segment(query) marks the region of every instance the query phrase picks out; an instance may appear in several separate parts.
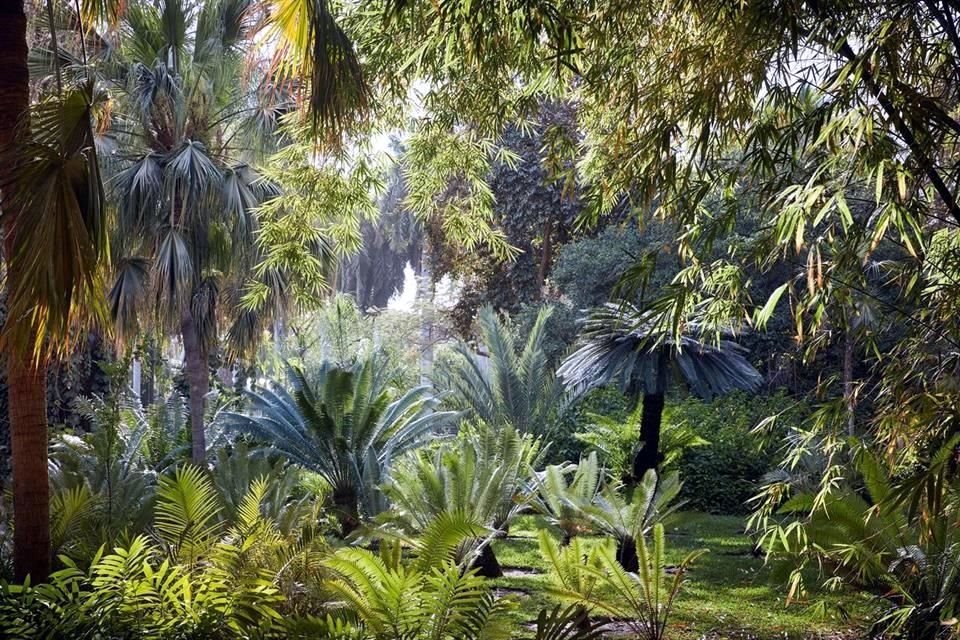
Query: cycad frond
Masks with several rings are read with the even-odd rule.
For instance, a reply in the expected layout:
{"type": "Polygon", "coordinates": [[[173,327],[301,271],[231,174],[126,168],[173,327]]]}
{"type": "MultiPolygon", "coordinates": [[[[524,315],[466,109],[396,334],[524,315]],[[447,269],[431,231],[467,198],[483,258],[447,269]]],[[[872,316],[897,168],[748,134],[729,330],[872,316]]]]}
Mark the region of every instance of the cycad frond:
{"type": "Polygon", "coordinates": [[[489,353],[489,358],[481,356],[462,343],[455,348],[453,361],[438,363],[434,382],[439,389],[448,392],[449,402],[458,409],[466,411],[470,418],[493,425],[509,424],[520,431],[545,435],[551,431],[556,421],[558,408],[564,407],[562,390],[548,365],[543,346],[545,324],[552,311],[548,308],[541,309],[522,351],[518,352],[509,328],[501,321],[492,307],[484,307],[478,316],[481,338],[489,353]]]}
{"type": "Polygon", "coordinates": [[[191,564],[197,561],[212,545],[219,529],[218,519],[220,508],[216,491],[201,469],[184,465],[171,476],[162,476],[158,484],[155,526],[158,534],[176,556],[191,564]]]}

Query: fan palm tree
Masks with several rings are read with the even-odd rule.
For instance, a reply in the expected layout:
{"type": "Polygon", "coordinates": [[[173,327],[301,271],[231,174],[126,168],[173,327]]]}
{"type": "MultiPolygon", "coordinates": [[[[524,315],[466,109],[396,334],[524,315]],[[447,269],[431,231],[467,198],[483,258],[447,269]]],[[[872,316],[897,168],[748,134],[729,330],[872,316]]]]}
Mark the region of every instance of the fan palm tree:
{"type": "Polygon", "coordinates": [[[311,382],[300,368],[289,366],[289,374],[293,384],[293,395],[277,386],[256,388],[247,394],[252,402],[250,414],[224,413],[227,428],[266,443],[293,462],[322,476],[331,486],[332,498],[342,534],[346,536],[360,525],[361,516],[374,515],[385,507],[377,487],[384,479],[394,457],[422,443],[425,435],[452,423],[458,414],[435,410],[439,402],[427,387],[418,387],[401,394],[392,387],[387,367],[380,357],[369,357],[346,369],[326,362],[313,376],[315,382],[311,382]]]}
{"type": "Polygon", "coordinates": [[[202,3],[197,0],[164,0],[158,3],[139,0],[129,3],[120,20],[119,37],[100,64],[106,79],[118,87],[108,138],[120,167],[112,179],[113,194],[119,208],[115,244],[120,259],[109,302],[120,333],[133,334],[145,310],[154,310],[164,327],[171,328],[182,338],[185,375],[189,389],[193,462],[203,462],[206,450],[204,425],[205,397],[210,389],[208,357],[215,344],[222,318],[238,306],[242,283],[257,261],[254,239],[258,221],[252,210],[272,193],[249,163],[248,114],[256,113],[258,91],[268,80],[244,66],[254,33],[252,0],[236,0],[202,3]]]}
{"type": "Polygon", "coordinates": [[[543,347],[546,331],[546,324],[552,312],[549,306],[541,309],[522,350],[518,350],[509,328],[503,324],[492,307],[486,306],[479,312],[478,321],[482,343],[488,349],[489,357],[482,357],[464,343],[456,345],[452,359],[438,364],[434,382],[438,389],[448,393],[448,402],[472,419],[492,426],[509,425],[523,432],[546,435],[553,426],[558,409],[562,404],[562,388],[557,382],[543,347]]]}
{"type": "Polygon", "coordinates": [[[762,376],[744,357],[742,347],[726,339],[710,344],[696,337],[696,325],[691,323],[684,334],[677,337],[649,314],[628,303],[618,305],[610,304],[592,311],[581,334],[581,346],[564,361],[556,373],[567,387],[579,392],[617,382],[626,394],[644,398],[640,434],[641,443],[633,462],[633,481],[639,481],[649,469],[658,469],[661,425],[666,393],[676,373],[684,381],[692,393],[706,400],[738,389],[756,391],[762,383],[762,376]]]}
{"type": "Polygon", "coordinates": [[[46,579],[50,566],[49,484],[47,470],[46,375],[49,358],[68,350],[72,328],[78,319],[95,317],[99,309],[97,275],[100,261],[106,254],[103,196],[91,123],[93,106],[101,97],[88,82],[65,85],[58,78],[56,95],[44,96],[31,110],[24,7],[20,0],[5,0],[0,3],[0,141],[0,188],[6,266],[7,314],[1,344],[6,355],[14,486],[14,561],[16,578],[46,579]]]}

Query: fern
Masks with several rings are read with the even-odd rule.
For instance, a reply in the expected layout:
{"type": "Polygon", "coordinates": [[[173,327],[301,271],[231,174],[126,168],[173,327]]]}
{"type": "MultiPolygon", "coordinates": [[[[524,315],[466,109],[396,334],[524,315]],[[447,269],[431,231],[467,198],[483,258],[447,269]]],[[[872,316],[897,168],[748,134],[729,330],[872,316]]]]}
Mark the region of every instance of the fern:
{"type": "Polygon", "coordinates": [[[195,564],[200,557],[210,549],[220,528],[219,517],[220,511],[217,494],[211,482],[200,468],[185,465],[178,469],[173,476],[163,476],[159,481],[155,519],[155,528],[160,538],[170,549],[174,556],[183,560],[189,565],[195,564]]]}

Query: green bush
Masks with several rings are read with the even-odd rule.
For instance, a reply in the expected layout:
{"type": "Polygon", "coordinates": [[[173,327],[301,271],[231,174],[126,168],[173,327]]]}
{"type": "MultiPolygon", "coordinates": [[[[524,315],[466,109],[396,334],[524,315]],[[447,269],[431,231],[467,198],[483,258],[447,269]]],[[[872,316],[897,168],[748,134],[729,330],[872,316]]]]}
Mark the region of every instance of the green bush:
{"type": "Polygon", "coordinates": [[[680,458],[679,469],[683,485],[681,498],[687,502],[685,507],[719,514],[740,514],[750,511],[746,502],[759,491],[758,482],[775,464],[779,438],[776,436],[799,422],[803,414],[803,408],[780,393],[768,396],[753,396],[743,393],[736,393],[707,402],[690,397],[668,403],[664,416],[664,426],[683,424],[711,443],[707,446],[688,448],[680,458]],[[751,431],[764,418],[781,413],[776,432],[767,438],[762,438],[751,431]]]}

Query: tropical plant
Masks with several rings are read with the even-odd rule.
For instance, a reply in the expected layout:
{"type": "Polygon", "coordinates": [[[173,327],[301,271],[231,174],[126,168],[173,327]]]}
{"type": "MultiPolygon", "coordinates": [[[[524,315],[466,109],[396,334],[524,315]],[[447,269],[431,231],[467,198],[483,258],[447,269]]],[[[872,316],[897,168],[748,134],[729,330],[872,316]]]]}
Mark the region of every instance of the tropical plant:
{"type": "Polygon", "coordinates": [[[7,309],[1,343],[7,358],[11,450],[14,479],[14,511],[19,522],[14,531],[14,561],[17,578],[45,579],[50,569],[49,491],[47,475],[46,372],[51,355],[68,352],[71,332],[78,320],[96,319],[104,309],[96,294],[101,259],[107,254],[103,195],[92,126],[92,110],[104,97],[87,82],[63,90],[30,108],[23,3],[11,0],[0,7],[0,20],[4,25],[0,58],[5,70],[0,86],[0,191],[4,192],[2,222],[5,232],[7,309]]]}
{"type": "Polygon", "coordinates": [[[293,388],[293,395],[278,387],[258,387],[246,394],[251,401],[250,415],[226,412],[224,419],[229,429],[247,435],[279,452],[290,461],[322,476],[330,485],[334,509],[344,537],[358,527],[362,517],[373,516],[385,507],[378,486],[384,481],[395,457],[423,443],[425,436],[451,423],[457,414],[435,410],[439,402],[426,387],[418,387],[401,394],[392,387],[388,366],[379,355],[374,354],[348,368],[325,363],[309,377],[293,364],[288,369],[293,388]]]}
{"type": "Polygon", "coordinates": [[[477,318],[482,343],[490,355],[484,356],[476,353],[465,343],[458,343],[450,360],[439,362],[434,377],[434,382],[438,389],[449,394],[447,402],[457,409],[465,411],[469,417],[493,426],[509,425],[518,430],[545,436],[550,434],[560,411],[564,408],[562,390],[557,383],[543,348],[546,324],[552,312],[550,308],[541,309],[522,349],[518,350],[510,330],[499,318],[492,307],[484,307],[477,318]]]}
{"type": "Polygon", "coordinates": [[[665,538],[663,525],[659,522],[653,526],[649,544],[643,535],[635,541],[634,555],[638,560],[638,570],[631,572],[621,566],[615,546],[610,540],[600,544],[587,554],[574,554],[572,548],[561,549],[551,537],[541,533],[540,542],[542,554],[551,564],[554,574],[555,585],[551,590],[554,594],[577,603],[591,611],[600,611],[625,622],[631,630],[632,636],[644,640],[662,640],[666,634],[668,621],[676,599],[681,592],[689,566],[706,551],[702,550],[689,553],[668,574],[665,559],[665,538]]]}
{"type": "Polygon", "coordinates": [[[0,585],[0,632],[6,637],[28,638],[55,637],[202,638],[265,638],[281,624],[278,609],[285,600],[277,586],[288,586],[291,580],[318,579],[319,557],[327,552],[307,530],[285,533],[268,514],[272,490],[268,478],[254,479],[229,520],[221,507],[217,490],[202,469],[186,466],[159,478],[152,536],[138,535],[107,553],[105,545],[93,556],[88,568],[62,555],[63,569],[52,574],[50,584],[0,585]]]}
{"type": "Polygon", "coordinates": [[[204,406],[209,387],[209,356],[215,346],[221,322],[238,304],[244,277],[258,261],[253,239],[259,224],[253,209],[274,193],[249,163],[253,154],[241,151],[256,144],[245,132],[257,109],[266,78],[258,68],[245,66],[246,51],[254,36],[254,12],[251,0],[228,0],[204,3],[197,0],[165,0],[161,3],[133,2],[119,15],[119,29],[102,37],[109,42],[110,57],[96,68],[117,88],[109,118],[104,124],[119,161],[111,182],[119,214],[112,246],[120,257],[108,304],[121,335],[133,335],[152,305],[165,328],[175,327],[184,347],[184,371],[189,387],[192,457],[198,464],[206,455],[204,406]]]}
{"type": "MultiPolygon", "coordinates": [[[[591,451],[601,454],[604,465],[612,477],[628,481],[632,473],[633,461],[638,454],[643,406],[637,406],[623,421],[616,417],[592,413],[587,416],[591,423],[587,431],[575,434],[577,439],[588,446],[591,451]]],[[[677,464],[687,449],[711,444],[685,424],[668,421],[661,431],[661,470],[669,470],[677,464]]]]}
{"type": "MultiPolygon", "coordinates": [[[[856,467],[863,489],[846,484],[827,494],[819,495],[813,491],[798,492],[780,506],[779,513],[784,517],[757,519],[762,525],[760,543],[772,557],[789,569],[790,597],[806,592],[811,574],[815,575],[825,589],[834,589],[843,584],[851,584],[873,591],[882,602],[885,610],[875,621],[875,631],[910,638],[947,638],[955,635],[956,616],[960,611],[960,566],[957,553],[960,549],[957,520],[959,514],[956,488],[948,484],[937,487],[927,473],[918,484],[916,478],[901,478],[894,482],[880,459],[865,447],[856,453],[856,467]],[[942,492],[937,518],[923,518],[921,502],[912,502],[917,490],[942,492]]],[[[959,436],[938,451],[940,460],[952,459],[959,436]]]]}
{"type": "Polygon", "coordinates": [[[592,504],[601,489],[603,474],[595,452],[591,452],[588,456],[581,459],[578,465],[550,465],[536,475],[537,494],[533,503],[534,508],[546,517],[547,521],[562,531],[562,544],[568,544],[574,537],[591,529],[591,523],[584,511],[592,504]]]}
{"type": "Polygon", "coordinates": [[[332,612],[325,620],[312,620],[313,634],[320,630],[323,637],[363,640],[391,640],[395,638],[451,640],[512,637],[506,616],[507,603],[497,597],[489,584],[471,571],[466,572],[449,558],[423,566],[419,561],[404,563],[397,545],[384,545],[380,556],[364,549],[341,549],[323,564],[332,575],[324,584],[333,597],[332,612]]]}
{"type": "Polygon", "coordinates": [[[660,437],[665,397],[675,370],[679,374],[692,392],[705,400],[739,389],[755,391],[762,384],[762,377],[745,358],[740,347],[727,340],[711,343],[701,341],[697,335],[697,324],[691,323],[680,337],[676,338],[672,327],[664,324],[656,311],[643,311],[625,302],[618,305],[612,304],[593,310],[582,331],[582,346],[567,358],[556,373],[570,389],[581,392],[593,387],[616,383],[629,395],[643,397],[640,431],[641,446],[634,457],[631,477],[637,482],[649,469],[657,469],[661,463],[660,437]]]}
{"type": "Polygon", "coordinates": [[[592,503],[584,507],[583,512],[598,531],[615,539],[617,543],[616,557],[626,571],[637,571],[639,560],[634,553],[638,539],[643,538],[654,525],[665,520],[680,506],[674,501],[682,486],[676,471],[658,477],[656,471],[648,470],[639,483],[631,487],[625,487],[617,483],[607,484],[595,497],[592,503]]]}
{"type": "Polygon", "coordinates": [[[451,514],[461,516],[487,533],[468,540],[460,552],[484,577],[498,577],[503,573],[491,545],[493,539],[504,535],[516,516],[529,506],[536,490],[535,469],[542,452],[540,442],[530,434],[521,434],[509,425],[498,429],[482,424],[476,427],[464,427],[453,442],[442,443],[435,451],[425,450],[415,451],[395,465],[383,490],[392,502],[392,509],[382,517],[409,535],[417,535],[426,530],[440,517],[451,514]]]}
{"type": "MultiPolygon", "coordinates": [[[[97,429],[81,437],[63,434],[56,438],[51,445],[50,473],[53,496],[51,507],[53,551],[70,557],[77,561],[85,561],[92,557],[100,545],[113,543],[125,535],[132,535],[143,530],[149,521],[157,473],[145,463],[142,448],[146,425],[134,423],[132,429],[125,421],[113,424],[97,421],[97,429]]],[[[103,400],[93,400],[90,405],[101,404],[100,413],[104,409],[103,400]]]]}

